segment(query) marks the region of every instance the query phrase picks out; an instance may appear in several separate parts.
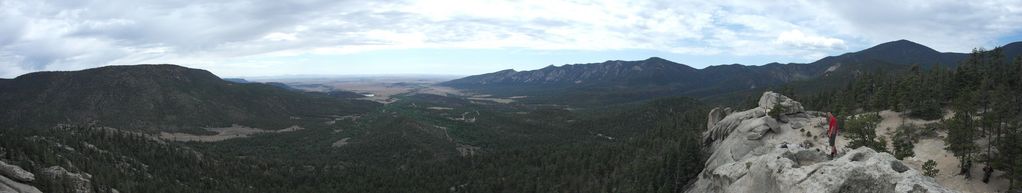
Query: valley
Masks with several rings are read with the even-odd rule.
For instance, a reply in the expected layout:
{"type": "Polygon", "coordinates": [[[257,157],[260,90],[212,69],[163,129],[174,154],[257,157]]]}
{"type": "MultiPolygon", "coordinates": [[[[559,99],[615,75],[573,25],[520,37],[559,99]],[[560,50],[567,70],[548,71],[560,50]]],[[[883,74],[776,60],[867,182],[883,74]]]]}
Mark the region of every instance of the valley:
{"type": "MultiPolygon", "coordinates": [[[[929,192],[999,192],[1018,187],[1021,168],[1017,163],[1019,107],[1022,68],[1016,42],[994,50],[966,54],[942,53],[915,43],[902,40],[805,64],[725,65],[697,69],[660,58],[553,66],[527,71],[503,71],[465,77],[412,76],[348,77],[248,77],[223,79],[205,70],[172,65],[109,66],[79,71],[31,73],[0,82],[0,128],[0,160],[40,176],[58,166],[70,176],[92,176],[11,180],[0,187],[39,192],[255,192],[738,192],[759,187],[774,187],[767,192],[829,192],[855,190],[863,183],[898,179],[875,190],[925,189],[929,192]],[[842,125],[839,157],[826,159],[826,112],[837,114],[842,125]],[[963,159],[974,160],[972,180],[957,174],[963,159]],[[980,182],[983,166],[996,166],[989,183],[980,182]],[[928,177],[926,162],[932,160],[938,172],[928,177]],[[813,173],[818,169],[836,173],[813,173]]],[[[18,179],[2,172],[3,179],[18,179]]]]}

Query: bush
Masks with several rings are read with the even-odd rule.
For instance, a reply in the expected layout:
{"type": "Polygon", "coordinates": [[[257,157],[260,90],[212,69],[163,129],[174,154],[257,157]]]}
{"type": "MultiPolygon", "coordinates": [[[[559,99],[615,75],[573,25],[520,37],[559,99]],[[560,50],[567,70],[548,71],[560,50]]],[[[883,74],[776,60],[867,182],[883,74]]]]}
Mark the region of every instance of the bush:
{"type": "Polygon", "coordinates": [[[841,133],[847,134],[850,141],[848,147],[853,149],[864,146],[871,148],[879,152],[887,152],[886,143],[886,139],[880,138],[878,139],[875,131],[876,125],[880,122],[881,118],[878,113],[868,113],[854,116],[846,121],[841,133]]]}
{"type": "Polygon", "coordinates": [[[779,104],[781,103],[777,103],[769,110],[768,114],[771,118],[772,117],[777,120],[780,120],[780,116],[782,115],[782,112],[786,111],[785,107],[781,105],[779,104]]]}
{"type": "Polygon", "coordinates": [[[922,166],[923,172],[924,170],[924,175],[931,177],[933,177],[935,176],[939,173],[939,169],[936,169],[936,167],[937,163],[933,160],[927,160],[922,166]]]}
{"type": "Polygon", "coordinates": [[[892,137],[894,149],[894,156],[898,159],[904,159],[905,157],[909,157],[914,156],[913,148],[918,139],[918,128],[913,126],[903,124],[896,130],[894,136],[892,137]]]}

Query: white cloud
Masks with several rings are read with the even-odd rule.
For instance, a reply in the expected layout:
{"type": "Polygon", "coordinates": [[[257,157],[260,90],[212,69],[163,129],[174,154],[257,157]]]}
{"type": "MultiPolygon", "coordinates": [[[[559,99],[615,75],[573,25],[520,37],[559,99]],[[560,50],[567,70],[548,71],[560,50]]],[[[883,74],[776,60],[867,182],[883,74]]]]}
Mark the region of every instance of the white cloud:
{"type": "Polygon", "coordinates": [[[262,38],[264,39],[272,41],[293,41],[298,39],[296,35],[293,33],[288,33],[275,32],[268,34],[262,38]]]}
{"type": "Polygon", "coordinates": [[[1022,31],[1022,1],[1015,0],[966,1],[944,0],[922,0],[900,1],[870,0],[866,1],[821,1],[814,5],[817,9],[829,11],[829,17],[833,18],[829,27],[837,30],[833,33],[865,39],[866,43],[873,44],[902,39],[908,39],[932,47],[937,50],[944,51],[967,52],[976,46],[995,46],[997,38],[1022,31]]]}
{"type": "Polygon", "coordinates": [[[653,50],[710,57],[749,56],[780,57],[821,56],[849,51],[892,40],[907,39],[931,46],[940,51],[967,51],[973,47],[994,45],[996,39],[1022,31],[1022,0],[967,1],[915,0],[910,2],[872,1],[746,1],[736,0],[714,1],[635,1],[619,0],[597,1],[511,1],[493,0],[471,1],[440,0],[422,1],[343,1],[321,0],[287,1],[255,0],[198,1],[116,0],[48,0],[34,1],[0,0],[0,45],[0,77],[11,77],[28,71],[74,69],[114,64],[192,62],[215,66],[217,62],[238,62],[235,58],[255,56],[293,56],[303,54],[350,54],[378,50],[428,48],[567,50],[653,50]]]}
{"type": "Polygon", "coordinates": [[[790,30],[779,34],[775,40],[775,42],[783,45],[806,49],[817,50],[823,49],[823,50],[844,48],[845,44],[844,40],[833,38],[807,34],[806,34],[799,30],[790,30]]]}

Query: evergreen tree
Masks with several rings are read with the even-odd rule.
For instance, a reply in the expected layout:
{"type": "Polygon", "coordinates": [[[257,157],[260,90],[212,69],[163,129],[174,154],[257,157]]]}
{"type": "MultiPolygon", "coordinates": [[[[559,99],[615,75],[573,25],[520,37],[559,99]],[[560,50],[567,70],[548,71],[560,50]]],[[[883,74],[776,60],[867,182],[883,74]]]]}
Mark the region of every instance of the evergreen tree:
{"type": "Polygon", "coordinates": [[[914,150],[913,152],[914,145],[917,141],[916,136],[917,128],[912,126],[902,125],[896,130],[892,140],[893,150],[894,148],[894,154],[897,159],[904,159],[905,157],[909,157],[914,156],[914,150]]]}
{"type": "Polygon", "coordinates": [[[878,139],[876,133],[876,125],[880,122],[881,118],[878,113],[866,113],[864,114],[856,115],[846,120],[844,125],[842,127],[846,132],[850,140],[849,145],[850,148],[856,148],[864,146],[871,148],[879,152],[887,152],[885,139],[878,139]]]}
{"type": "Polygon", "coordinates": [[[971,113],[967,110],[964,111],[957,111],[958,113],[946,123],[948,134],[947,138],[945,138],[945,149],[954,154],[959,160],[964,168],[967,161],[972,159],[972,156],[978,149],[977,145],[973,141],[977,139],[977,132],[975,129],[975,123],[972,118],[971,113]]]}

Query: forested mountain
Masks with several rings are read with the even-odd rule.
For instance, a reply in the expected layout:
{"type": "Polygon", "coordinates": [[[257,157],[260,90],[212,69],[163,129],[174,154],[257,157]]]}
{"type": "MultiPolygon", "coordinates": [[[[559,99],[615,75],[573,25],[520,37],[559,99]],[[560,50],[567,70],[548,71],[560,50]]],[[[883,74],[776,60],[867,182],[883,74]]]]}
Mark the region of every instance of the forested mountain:
{"type": "MultiPolygon", "coordinates": [[[[941,128],[955,136],[946,138],[963,159],[988,161],[1008,178],[1018,179],[1022,171],[1018,164],[1021,134],[1018,128],[1022,106],[1022,63],[1017,59],[1022,43],[1014,43],[991,51],[979,50],[971,54],[941,53],[908,41],[894,41],[861,51],[827,58],[809,64],[725,65],[696,69],[659,58],[550,67],[532,71],[504,71],[447,82],[443,85],[506,96],[528,96],[506,103],[474,99],[470,96],[415,93],[396,94],[392,103],[380,104],[359,100],[361,94],[343,91],[309,93],[286,89],[284,84],[236,83],[220,79],[207,71],[170,65],[113,66],[72,72],[38,72],[0,81],[0,160],[39,174],[54,166],[92,176],[90,189],[100,193],[116,189],[121,192],[683,192],[703,168],[707,157],[703,133],[708,123],[707,110],[713,99],[759,97],[763,90],[774,89],[806,104],[806,109],[831,111],[843,115],[892,109],[925,119],[939,119],[949,110],[978,118],[945,120],[941,128]],[[304,130],[261,134],[215,142],[173,142],[146,134],[152,131],[194,131],[186,128],[202,128],[234,124],[273,129],[297,125],[307,126],[304,130]],[[600,106],[580,109],[534,103],[549,103],[600,106]],[[967,145],[980,136],[991,136],[995,143],[967,145]],[[681,96],[676,95],[699,96],[702,100],[681,96]]],[[[49,192],[64,192],[66,182],[42,178],[36,181],[20,181],[49,192]]],[[[855,141],[883,152],[886,147],[870,138],[870,142],[855,141]]],[[[903,138],[894,138],[897,144],[905,144],[903,138]]]]}
{"type": "MultiPolygon", "coordinates": [[[[706,99],[720,97],[747,91],[759,91],[764,88],[774,87],[796,81],[812,80],[825,76],[828,81],[843,83],[853,78],[855,74],[868,71],[887,70],[906,70],[913,65],[919,65],[925,69],[938,65],[945,67],[956,67],[968,54],[956,53],[942,53],[925,46],[906,40],[898,40],[877,45],[861,51],[826,57],[811,63],[772,63],[760,66],[749,66],[737,64],[712,66],[702,69],[695,69],[685,65],[654,57],[646,60],[636,61],[610,61],[599,63],[552,66],[537,70],[525,71],[506,70],[493,73],[471,76],[443,83],[443,85],[499,96],[528,95],[539,96],[525,101],[539,103],[560,103],[587,106],[635,101],[664,96],[675,96],[680,95],[706,99]],[[609,92],[618,94],[605,94],[609,92]]],[[[1018,49],[1022,44],[1014,43],[1005,46],[1006,53],[1018,54],[1011,49],[1018,49]]]]}
{"type": "Polygon", "coordinates": [[[303,117],[321,117],[333,115],[346,115],[368,111],[377,105],[366,101],[342,100],[327,95],[295,92],[264,84],[248,84],[225,81],[205,70],[193,69],[172,65],[136,65],[132,66],[110,66],[78,71],[56,72],[35,72],[0,82],[0,115],[0,126],[11,127],[46,127],[61,123],[92,124],[127,129],[160,130],[171,130],[239,124],[270,129],[279,129],[298,124],[303,117]]]}
{"type": "Polygon", "coordinates": [[[513,70],[506,70],[488,74],[473,76],[447,82],[442,84],[454,86],[461,85],[467,86],[476,85],[493,85],[497,86],[506,85],[530,84],[559,86],[564,85],[579,85],[620,86],[675,83],[691,83],[699,78],[695,76],[697,69],[660,58],[653,57],[648,59],[639,61],[621,61],[617,60],[591,64],[581,64],[558,66],[549,66],[538,70],[517,72],[513,70]]]}
{"type": "Polygon", "coordinates": [[[830,66],[841,64],[879,64],[888,63],[896,65],[905,65],[918,64],[927,67],[935,65],[941,65],[947,67],[953,67],[968,56],[964,53],[942,53],[920,44],[906,40],[899,40],[890,42],[879,44],[870,48],[856,52],[843,54],[838,56],[829,56],[809,64],[815,65],[830,66]]]}

